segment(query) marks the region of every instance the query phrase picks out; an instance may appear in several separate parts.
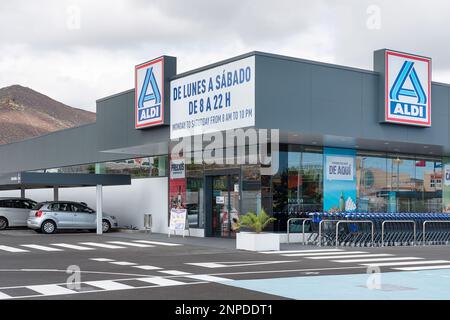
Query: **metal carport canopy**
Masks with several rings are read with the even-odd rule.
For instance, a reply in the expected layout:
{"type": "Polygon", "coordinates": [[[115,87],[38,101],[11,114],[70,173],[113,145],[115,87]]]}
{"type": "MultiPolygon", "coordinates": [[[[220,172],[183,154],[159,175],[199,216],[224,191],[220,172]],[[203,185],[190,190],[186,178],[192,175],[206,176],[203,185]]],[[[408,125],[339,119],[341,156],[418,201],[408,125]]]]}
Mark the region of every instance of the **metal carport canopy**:
{"type": "Polygon", "coordinates": [[[96,198],[97,230],[97,234],[102,234],[102,221],[103,193],[102,186],[127,185],[131,185],[131,176],[120,174],[91,174],[69,173],[54,173],[32,172],[19,172],[15,173],[5,174],[0,175],[0,190],[11,190],[18,189],[22,190],[29,189],[54,188],[54,200],[58,200],[58,188],[81,187],[91,187],[96,186],[96,198]]]}

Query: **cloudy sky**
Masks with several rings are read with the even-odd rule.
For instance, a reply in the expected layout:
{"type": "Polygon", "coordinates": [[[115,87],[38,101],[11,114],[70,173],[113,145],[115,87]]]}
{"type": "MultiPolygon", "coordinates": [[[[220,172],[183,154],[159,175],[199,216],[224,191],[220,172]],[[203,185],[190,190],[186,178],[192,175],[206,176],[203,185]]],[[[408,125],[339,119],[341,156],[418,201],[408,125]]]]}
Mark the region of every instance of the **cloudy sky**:
{"type": "Polygon", "coordinates": [[[276,0],[98,0],[94,1],[80,0],[1,0],[0,5],[0,87],[16,84],[30,87],[74,107],[95,111],[95,99],[132,88],[134,65],[164,54],[177,56],[179,73],[249,51],[257,50],[372,70],[372,51],[381,48],[389,48],[433,57],[433,80],[450,83],[450,30],[448,23],[450,16],[450,2],[439,0],[276,0]]]}

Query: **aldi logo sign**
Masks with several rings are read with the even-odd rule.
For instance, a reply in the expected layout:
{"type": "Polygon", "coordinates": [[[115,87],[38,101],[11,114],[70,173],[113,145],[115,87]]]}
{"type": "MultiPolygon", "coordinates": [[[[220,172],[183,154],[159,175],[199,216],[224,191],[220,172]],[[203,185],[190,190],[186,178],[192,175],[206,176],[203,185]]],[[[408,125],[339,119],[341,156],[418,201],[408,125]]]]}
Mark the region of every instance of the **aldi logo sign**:
{"type": "Polygon", "coordinates": [[[163,124],[164,122],[164,58],[162,57],[140,65],[135,67],[135,128],[141,128],[163,124]]]}
{"type": "Polygon", "coordinates": [[[429,58],[412,55],[388,50],[384,50],[384,99],[384,122],[431,127],[431,59],[429,58]]]}

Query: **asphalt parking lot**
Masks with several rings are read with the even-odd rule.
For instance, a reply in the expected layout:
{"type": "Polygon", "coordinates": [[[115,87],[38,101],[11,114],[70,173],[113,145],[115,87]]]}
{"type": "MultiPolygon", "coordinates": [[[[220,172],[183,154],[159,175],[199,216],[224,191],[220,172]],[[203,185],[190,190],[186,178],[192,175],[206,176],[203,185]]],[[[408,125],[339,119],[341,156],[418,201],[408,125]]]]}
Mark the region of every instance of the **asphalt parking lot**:
{"type": "Polygon", "coordinates": [[[0,231],[0,299],[166,299],[173,300],[196,299],[244,300],[259,299],[347,299],[450,299],[446,289],[450,283],[450,246],[362,248],[339,248],[303,246],[297,244],[283,245],[280,252],[257,253],[235,250],[233,239],[167,237],[161,234],[130,233],[114,232],[100,236],[90,233],[63,233],[48,235],[38,234],[29,230],[18,229],[0,231]]]}

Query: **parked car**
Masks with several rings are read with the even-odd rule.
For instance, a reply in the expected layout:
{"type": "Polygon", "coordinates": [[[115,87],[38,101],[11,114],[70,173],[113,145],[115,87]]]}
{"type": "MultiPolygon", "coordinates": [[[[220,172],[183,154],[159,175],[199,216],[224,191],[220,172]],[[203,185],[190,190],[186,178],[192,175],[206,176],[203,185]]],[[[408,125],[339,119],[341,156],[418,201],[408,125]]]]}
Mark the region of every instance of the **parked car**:
{"type": "Polygon", "coordinates": [[[0,230],[6,229],[8,227],[16,227],[27,226],[27,219],[30,211],[38,202],[26,198],[6,197],[0,197],[0,230]]]}
{"type": "MultiPolygon", "coordinates": [[[[50,201],[39,203],[29,212],[29,217],[27,221],[28,227],[42,233],[49,234],[53,233],[58,229],[83,229],[96,230],[96,226],[97,220],[96,211],[88,207],[85,203],[66,201],[50,201]]],[[[103,213],[102,225],[102,229],[105,233],[118,226],[116,218],[103,213]]]]}

